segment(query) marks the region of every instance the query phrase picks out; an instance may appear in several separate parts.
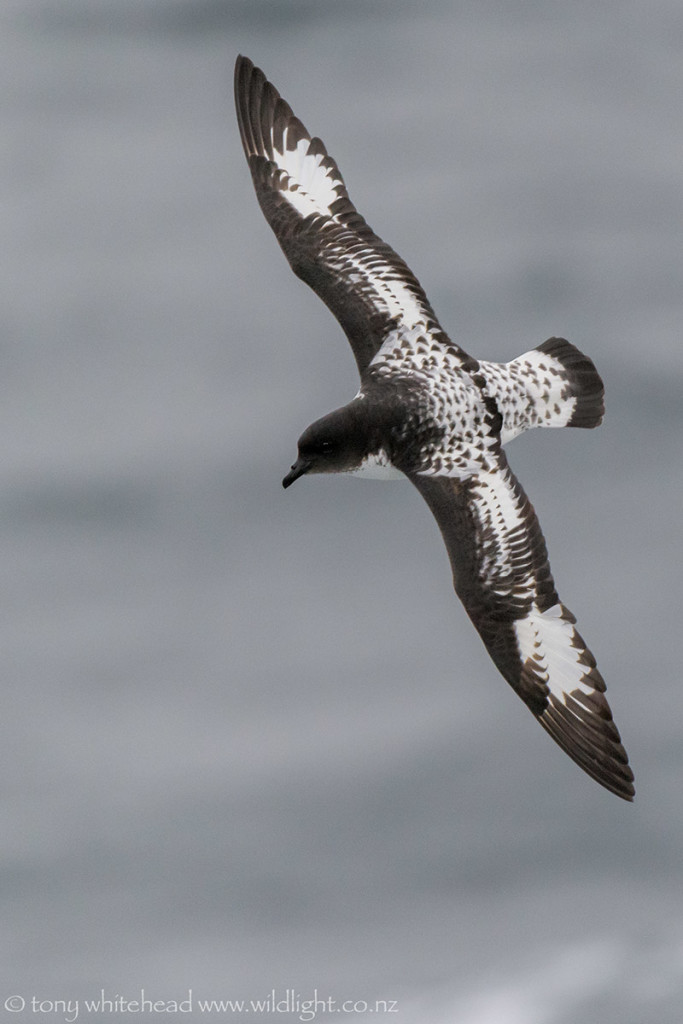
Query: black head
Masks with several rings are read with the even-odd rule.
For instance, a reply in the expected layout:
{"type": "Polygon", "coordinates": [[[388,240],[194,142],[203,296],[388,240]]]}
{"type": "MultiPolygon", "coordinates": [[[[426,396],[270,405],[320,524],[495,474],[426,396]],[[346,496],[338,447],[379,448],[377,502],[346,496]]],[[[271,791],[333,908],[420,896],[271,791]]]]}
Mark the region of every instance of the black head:
{"type": "Polygon", "coordinates": [[[347,472],[358,467],[369,450],[365,412],[357,399],[348,405],[331,413],[310,425],[298,440],[298,459],[283,480],[283,487],[287,488],[298,478],[307,473],[324,473],[347,472]]]}

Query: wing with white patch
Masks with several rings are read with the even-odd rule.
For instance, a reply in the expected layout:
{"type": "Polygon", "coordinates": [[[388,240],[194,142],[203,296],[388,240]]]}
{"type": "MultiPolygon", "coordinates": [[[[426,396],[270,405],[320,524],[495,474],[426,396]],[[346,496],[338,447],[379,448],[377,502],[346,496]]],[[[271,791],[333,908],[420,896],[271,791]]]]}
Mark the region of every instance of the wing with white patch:
{"type": "Polygon", "coordinates": [[[561,604],[552,579],[544,538],[531,504],[502,454],[498,469],[462,481],[443,477],[414,476],[410,478],[428,503],[444,536],[452,567],[455,588],[498,669],[553,738],[577,764],[602,785],[627,801],[634,797],[633,774],[604,693],[605,687],[594,658],[576,629],[574,615],[561,604]]]}
{"type": "Polygon", "coordinates": [[[238,57],[235,70],[235,99],[241,136],[259,203],[295,273],[311,286],[339,320],[351,344],[360,372],[366,368],[389,332],[401,327],[410,329],[420,325],[438,327],[435,316],[421,286],[404,261],[372,231],[350,201],[339,169],[320,139],[312,137],[266,77],[246,58],[238,57]]]}

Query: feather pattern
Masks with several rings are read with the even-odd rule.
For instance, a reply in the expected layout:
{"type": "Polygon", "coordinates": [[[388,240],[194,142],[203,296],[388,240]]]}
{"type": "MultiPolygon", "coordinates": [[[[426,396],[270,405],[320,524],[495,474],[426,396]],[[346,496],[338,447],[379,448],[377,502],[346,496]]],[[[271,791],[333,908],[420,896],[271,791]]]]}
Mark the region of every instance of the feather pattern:
{"type": "Polygon", "coordinates": [[[239,57],[235,68],[235,89],[238,123],[259,203],[295,273],[311,286],[336,316],[349,339],[360,372],[366,368],[390,332],[400,325],[405,328],[439,326],[421,285],[403,260],[372,231],[350,200],[340,171],[320,139],[312,137],[262,72],[246,58],[239,57]]]}
{"type": "Polygon", "coordinates": [[[410,477],[433,512],[444,537],[452,567],[455,589],[498,669],[550,735],[578,765],[609,790],[629,801],[634,795],[633,774],[604,693],[605,685],[592,654],[575,627],[575,617],[559,600],[549,566],[545,542],[533,508],[502,453],[498,469],[464,481],[418,476],[410,477]]]}

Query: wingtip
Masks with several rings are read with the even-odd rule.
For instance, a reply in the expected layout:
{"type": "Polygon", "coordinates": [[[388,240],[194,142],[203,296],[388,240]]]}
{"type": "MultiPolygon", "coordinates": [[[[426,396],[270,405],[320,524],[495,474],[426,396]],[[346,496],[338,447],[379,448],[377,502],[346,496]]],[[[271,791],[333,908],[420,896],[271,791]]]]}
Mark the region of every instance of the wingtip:
{"type": "Polygon", "coordinates": [[[561,702],[552,697],[545,712],[534,716],[553,739],[584,772],[605,789],[627,802],[633,802],[635,795],[634,776],[618,732],[608,709],[609,719],[598,718],[588,733],[582,732],[579,722],[561,702]],[[612,727],[609,732],[598,738],[598,722],[612,727]]]}
{"type": "Polygon", "coordinates": [[[238,94],[241,83],[245,81],[251,73],[254,66],[251,60],[239,53],[235,61],[234,74],[234,83],[236,96],[238,94]]]}
{"type": "Polygon", "coordinates": [[[604,783],[602,783],[603,787],[608,789],[608,791],[612,793],[624,801],[632,804],[634,802],[635,794],[635,788],[632,784],[624,789],[618,789],[609,787],[605,787],[604,783]]]}

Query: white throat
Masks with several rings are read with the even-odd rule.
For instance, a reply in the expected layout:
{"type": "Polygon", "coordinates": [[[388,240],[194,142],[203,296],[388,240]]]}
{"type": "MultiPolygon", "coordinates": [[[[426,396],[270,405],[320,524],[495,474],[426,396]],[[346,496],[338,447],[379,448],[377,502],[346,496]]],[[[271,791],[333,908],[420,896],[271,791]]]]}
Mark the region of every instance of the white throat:
{"type": "Polygon", "coordinates": [[[384,449],[380,449],[378,453],[373,453],[365,457],[357,468],[348,471],[349,475],[357,476],[368,479],[379,479],[388,480],[405,479],[404,474],[394,467],[390,461],[384,449]]]}

